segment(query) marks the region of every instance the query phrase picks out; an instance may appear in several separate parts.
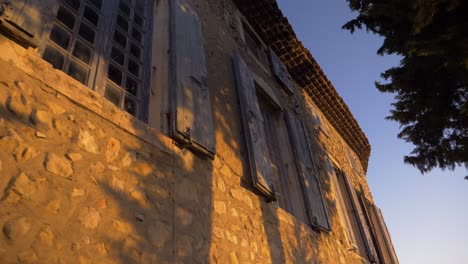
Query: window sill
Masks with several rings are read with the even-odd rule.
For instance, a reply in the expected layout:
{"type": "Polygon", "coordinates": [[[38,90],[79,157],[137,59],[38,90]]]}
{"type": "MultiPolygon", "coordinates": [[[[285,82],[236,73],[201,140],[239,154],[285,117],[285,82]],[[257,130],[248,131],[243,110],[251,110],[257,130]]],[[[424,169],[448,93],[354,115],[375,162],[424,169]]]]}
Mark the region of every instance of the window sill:
{"type": "Polygon", "coordinates": [[[101,95],[85,86],[60,70],[55,69],[47,62],[38,56],[36,49],[30,48],[26,49],[13,42],[0,34],[0,48],[1,52],[0,59],[42,83],[59,94],[65,97],[73,103],[99,116],[123,130],[168,154],[174,154],[174,143],[172,139],[164,135],[108,101],[101,95]]]}

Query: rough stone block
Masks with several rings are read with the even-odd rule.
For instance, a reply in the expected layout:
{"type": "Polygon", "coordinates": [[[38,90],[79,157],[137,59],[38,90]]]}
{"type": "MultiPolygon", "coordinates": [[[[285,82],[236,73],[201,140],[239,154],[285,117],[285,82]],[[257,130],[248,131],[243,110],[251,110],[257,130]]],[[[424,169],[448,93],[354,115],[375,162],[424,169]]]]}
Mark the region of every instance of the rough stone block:
{"type": "Polygon", "coordinates": [[[73,174],[72,164],[69,160],[62,156],[59,156],[53,153],[48,153],[44,161],[44,165],[47,171],[51,172],[59,176],[63,177],[67,177],[73,174]]]}

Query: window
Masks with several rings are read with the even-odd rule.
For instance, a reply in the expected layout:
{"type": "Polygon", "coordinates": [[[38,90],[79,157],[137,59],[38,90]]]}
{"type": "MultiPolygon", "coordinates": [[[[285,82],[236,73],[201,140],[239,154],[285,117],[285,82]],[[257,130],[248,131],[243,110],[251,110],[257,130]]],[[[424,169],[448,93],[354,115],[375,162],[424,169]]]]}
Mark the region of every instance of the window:
{"type": "Polygon", "coordinates": [[[305,206],[301,189],[301,185],[298,177],[293,158],[293,154],[288,137],[286,126],[281,110],[264,91],[266,89],[255,83],[257,89],[258,100],[263,119],[265,133],[271,164],[273,176],[273,185],[276,186],[278,205],[292,215],[306,223],[308,222],[305,206]]]}
{"type": "Polygon", "coordinates": [[[363,214],[363,210],[358,200],[358,197],[354,188],[346,174],[345,174],[336,167],[335,166],[333,179],[337,200],[338,208],[346,229],[348,238],[351,245],[351,249],[361,256],[371,261],[375,261],[375,253],[368,227],[366,224],[363,214]]]}
{"type": "Polygon", "coordinates": [[[140,118],[146,118],[144,101],[148,88],[147,84],[149,64],[144,55],[150,53],[150,32],[152,1],[146,0],[122,0],[118,1],[104,0],[64,0],[59,2],[55,20],[52,26],[46,42],[42,47],[43,58],[51,63],[53,67],[61,70],[85,85],[102,93],[108,100],[129,113],[140,118]]]}
{"type": "Polygon", "coordinates": [[[256,35],[254,30],[244,21],[242,24],[244,40],[246,45],[248,49],[255,58],[264,65],[268,65],[268,60],[266,50],[267,52],[267,49],[258,36],[256,35]]]}
{"type": "Polygon", "coordinates": [[[380,209],[366,198],[361,191],[358,194],[360,201],[366,217],[366,221],[371,230],[372,237],[380,263],[385,264],[398,264],[398,259],[394,250],[392,242],[380,209]]]}
{"type": "Polygon", "coordinates": [[[250,169],[253,185],[270,200],[279,200],[280,206],[312,226],[322,230],[330,230],[327,212],[320,185],[307,136],[307,131],[301,120],[289,113],[284,113],[284,121],[281,117],[279,101],[267,87],[255,81],[256,77],[251,73],[239,54],[235,54],[233,63],[235,69],[237,89],[239,96],[242,119],[250,169]],[[287,132],[283,129],[286,122],[287,132]]]}

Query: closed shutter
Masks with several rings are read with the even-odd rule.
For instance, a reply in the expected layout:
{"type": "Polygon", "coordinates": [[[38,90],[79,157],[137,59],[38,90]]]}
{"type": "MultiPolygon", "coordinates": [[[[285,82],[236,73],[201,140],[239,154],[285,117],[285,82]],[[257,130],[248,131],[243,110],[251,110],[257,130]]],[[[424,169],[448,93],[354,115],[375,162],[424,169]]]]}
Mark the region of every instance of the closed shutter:
{"type": "Polygon", "coordinates": [[[239,54],[235,54],[233,60],[235,72],[237,89],[239,97],[243,124],[247,147],[250,169],[252,176],[254,186],[264,194],[273,199],[274,195],[272,181],[273,172],[265,133],[264,122],[261,111],[259,107],[254,80],[246,65],[241,58],[239,54]]]}
{"type": "Polygon", "coordinates": [[[352,205],[356,216],[360,231],[362,235],[366,249],[369,261],[374,263],[377,262],[376,256],[376,252],[372,241],[372,237],[370,231],[366,222],[364,213],[360,205],[358,196],[352,183],[349,178],[343,172],[341,175],[344,179],[345,184],[349,194],[350,194],[352,201],[352,205]]]}
{"type": "Polygon", "coordinates": [[[305,127],[302,121],[298,119],[291,113],[286,113],[285,116],[289,134],[294,154],[295,161],[302,184],[303,191],[305,198],[306,207],[309,219],[312,225],[326,230],[330,230],[327,212],[317,172],[316,172],[310,146],[308,141],[305,127]]]}
{"type": "Polygon", "coordinates": [[[205,59],[204,43],[201,28],[201,24],[197,15],[190,5],[188,0],[176,0],[171,2],[171,81],[173,86],[171,90],[172,94],[172,136],[184,145],[201,152],[213,158],[215,151],[215,146],[210,96],[207,84],[207,71],[205,59]]]}
{"type": "Polygon", "coordinates": [[[284,64],[271,48],[269,49],[269,53],[271,64],[272,70],[275,76],[281,84],[285,91],[289,93],[289,94],[293,94],[294,90],[293,89],[293,85],[290,79],[289,73],[285,65],[284,64]]]}
{"type": "Polygon", "coordinates": [[[372,206],[364,195],[362,189],[361,185],[361,190],[357,193],[362,210],[365,217],[366,222],[369,227],[376,253],[380,264],[389,263],[389,258],[387,253],[384,248],[382,248],[383,239],[381,230],[376,221],[376,217],[372,213],[372,206]]]}
{"type": "Polygon", "coordinates": [[[45,22],[44,15],[44,1],[36,0],[15,0],[11,1],[0,1],[0,25],[11,33],[15,37],[24,43],[31,46],[36,47],[38,46],[41,35],[42,28],[45,22]]]}
{"type": "Polygon", "coordinates": [[[380,263],[389,264],[398,264],[399,262],[397,257],[387,228],[380,210],[377,206],[373,205],[368,202],[368,209],[371,221],[372,221],[375,228],[378,241],[382,253],[383,261],[380,263]]]}

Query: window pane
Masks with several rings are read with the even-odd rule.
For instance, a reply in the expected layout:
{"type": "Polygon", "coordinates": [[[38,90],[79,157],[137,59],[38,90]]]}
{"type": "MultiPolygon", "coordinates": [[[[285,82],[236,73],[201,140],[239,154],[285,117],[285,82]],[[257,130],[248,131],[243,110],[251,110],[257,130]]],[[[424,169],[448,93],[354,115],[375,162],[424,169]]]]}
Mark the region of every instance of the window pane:
{"type": "Polygon", "coordinates": [[[139,64],[135,61],[131,59],[129,59],[128,66],[128,68],[129,72],[130,72],[136,76],[139,77],[140,68],[139,64]]]}
{"type": "Polygon", "coordinates": [[[87,1],[91,3],[100,10],[102,5],[102,0],[89,0],[87,1]]]}
{"type": "Polygon", "coordinates": [[[71,61],[69,66],[68,73],[69,75],[77,80],[82,83],[86,85],[88,72],[87,68],[82,66],[78,63],[73,61],[71,61]]]}
{"type": "Polygon", "coordinates": [[[130,77],[127,77],[125,88],[125,90],[129,92],[131,94],[137,97],[138,85],[137,81],[130,77]]]}
{"type": "Polygon", "coordinates": [[[134,27],[132,29],[132,37],[140,43],[142,42],[142,34],[139,30],[134,27]]]}
{"type": "Polygon", "coordinates": [[[57,19],[65,25],[70,29],[73,30],[75,21],[75,17],[73,13],[69,11],[65,8],[61,6],[60,7],[57,14],[57,19]]]}
{"type": "Polygon", "coordinates": [[[122,83],[122,76],[123,74],[121,70],[117,67],[111,64],[109,65],[108,74],[108,78],[114,82],[118,85],[120,86],[122,83]]]}
{"type": "Polygon", "coordinates": [[[50,46],[47,46],[43,55],[43,58],[50,63],[51,63],[54,68],[58,69],[62,69],[64,62],[64,56],[58,51],[50,46]]]}
{"type": "Polygon", "coordinates": [[[75,10],[78,10],[80,6],[80,0],[64,0],[65,3],[69,6],[75,10]]]}
{"type": "Polygon", "coordinates": [[[121,28],[126,32],[127,32],[129,27],[128,22],[123,16],[119,14],[117,17],[117,25],[121,28]]]}
{"type": "Polygon", "coordinates": [[[131,114],[135,116],[137,113],[137,104],[134,100],[129,97],[126,96],[124,102],[124,110],[131,114]]]}
{"type": "Polygon", "coordinates": [[[92,49],[90,48],[82,42],[78,40],[77,40],[74,47],[73,54],[74,56],[87,64],[89,64],[91,60],[92,53],[92,49]]]}
{"type": "Polygon", "coordinates": [[[137,45],[133,43],[131,43],[130,46],[130,53],[137,58],[140,59],[141,53],[141,48],[137,45]]]}
{"type": "Polygon", "coordinates": [[[60,46],[65,49],[67,49],[70,41],[70,35],[63,29],[57,25],[54,25],[54,26],[50,34],[50,39],[54,42],[60,46]]]}
{"type": "Polygon", "coordinates": [[[122,1],[120,1],[119,6],[119,10],[123,13],[128,16],[130,16],[130,12],[131,10],[129,6],[125,3],[122,1]]]}
{"type": "Polygon", "coordinates": [[[110,101],[117,106],[120,106],[121,91],[119,89],[109,85],[106,86],[105,94],[105,98],[106,98],[110,101]]]}
{"type": "Polygon", "coordinates": [[[84,15],[83,16],[90,22],[94,25],[97,26],[99,21],[99,14],[93,9],[88,6],[86,6],[84,11],[84,15]]]}
{"type": "Polygon", "coordinates": [[[80,26],[79,33],[79,35],[83,37],[83,38],[91,43],[94,43],[95,33],[95,31],[89,26],[82,22],[80,26]]]}
{"type": "Polygon", "coordinates": [[[123,66],[124,64],[124,59],[125,57],[123,52],[119,49],[114,46],[113,45],[111,52],[111,59],[112,59],[119,64],[123,66]]]}
{"type": "Polygon", "coordinates": [[[134,18],[133,20],[138,26],[143,27],[144,23],[144,19],[139,15],[136,13],[134,14],[134,18]]]}
{"type": "Polygon", "coordinates": [[[136,10],[142,13],[144,13],[145,5],[145,0],[136,0],[135,4],[136,10]]]}
{"type": "Polygon", "coordinates": [[[114,35],[114,41],[124,48],[126,48],[127,38],[125,35],[118,30],[115,30],[114,35]]]}

